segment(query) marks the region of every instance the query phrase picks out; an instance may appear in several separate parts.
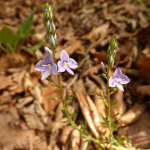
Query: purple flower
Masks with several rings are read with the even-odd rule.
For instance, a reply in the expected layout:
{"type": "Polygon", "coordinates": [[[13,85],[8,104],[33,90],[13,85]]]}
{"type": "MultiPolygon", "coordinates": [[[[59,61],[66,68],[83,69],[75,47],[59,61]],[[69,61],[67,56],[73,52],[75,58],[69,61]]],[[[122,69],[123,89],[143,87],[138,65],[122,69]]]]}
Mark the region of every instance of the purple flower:
{"type": "Polygon", "coordinates": [[[109,81],[109,85],[110,87],[114,87],[117,86],[120,90],[124,91],[124,89],[122,85],[120,84],[126,84],[130,82],[130,79],[125,75],[123,75],[120,68],[118,68],[115,70],[114,77],[110,77],[109,81]]]}
{"type": "Polygon", "coordinates": [[[42,79],[42,80],[47,78],[51,72],[53,75],[58,75],[59,74],[57,70],[57,66],[54,62],[52,55],[49,53],[45,56],[44,60],[39,61],[35,66],[34,69],[38,71],[44,72],[41,79],[42,79]]]}
{"type": "Polygon", "coordinates": [[[69,56],[64,49],[63,51],[62,49],[61,55],[61,59],[62,60],[58,61],[58,65],[59,69],[58,72],[64,72],[65,70],[69,72],[70,74],[74,75],[74,72],[70,69],[74,69],[78,67],[77,63],[74,59],[70,58],[69,57],[69,56]]]}

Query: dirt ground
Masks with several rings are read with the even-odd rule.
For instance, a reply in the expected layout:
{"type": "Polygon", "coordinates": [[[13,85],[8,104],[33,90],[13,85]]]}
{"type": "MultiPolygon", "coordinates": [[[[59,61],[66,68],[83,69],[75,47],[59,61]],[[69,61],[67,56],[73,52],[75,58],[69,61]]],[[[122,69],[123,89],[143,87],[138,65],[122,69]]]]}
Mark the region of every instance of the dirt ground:
{"type": "MultiPolygon", "coordinates": [[[[111,98],[111,103],[116,100],[120,101],[115,105],[119,108],[111,109],[111,114],[112,118],[119,111],[119,115],[116,122],[118,130],[115,134],[121,137],[125,134],[130,138],[130,142],[137,148],[146,149],[150,148],[150,53],[150,19],[144,8],[135,0],[46,0],[0,0],[0,29],[5,26],[9,27],[15,32],[22,21],[29,17],[33,10],[35,11],[33,25],[31,29],[33,33],[28,35],[25,40],[20,52],[16,49],[15,53],[4,53],[0,48],[0,150],[23,150],[27,149],[32,150],[86,150],[87,143],[75,129],[71,128],[70,124],[61,122],[66,120],[61,111],[63,105],[49,99],[48,97],[56,97],[60,99],[60,91],[55,87],[51,86],[47,80],[40,80],[41,73],[33,69],[35,64],[45,56],[44,45],[50,48],[49,44],[45,44],[34,52],[25,50],[35,45],[44,41],[46,29],[42,22],[43,17],[42,10],[43,6],[47,1],[53,8],[54,23],[56,27],[56,31],[58,38],[58,45],[56,49],[56,59],[60,60],[60,54],[63,49],[78,63],[78,68],[74,70],[75,74],[74,77],[65,71],[62,75],[62,81],[65,97],[75,93],[78,96],[67,102],[71,117],[76,108],[79,113],[76,123],[79,124],[79,120],[86,121],[88,125],[88,131],[90,135],[94,137],[98,133],[102,133],[108,129],[100,124],[96,126],[93,119],[91,123],[88,117],[92,119],[93,111],[98,112],[101,121],[101,115],[106,116],[107,110],[104,104],[95,93],[100,92],[106,96],[106,80],[98,76],[101,72],[100,62],[103,61],[107,66],[106,53],[111,39],[115,38],[118,44],[114,68],[113,68],[109,75],[112,76],[116,68],[121,68],[122,72],[130,78],[131,82],[124,87],[125,91],[118,90],[111,98]],[[86,107],[89,117],[82,111],[86,107]],[[80,105],[83,100],[86,105],[80,105]],[[95,130],[90,129],[92,125],[95,130]]],[[[150,1],[146,0],[144,2],[148,9],[150,9],[150,1]]],[[[97,150],[93,142],[88,150],[97,150]]],[[[52,76],[53,80],[57,80],[55,76],[52,76]]]]}

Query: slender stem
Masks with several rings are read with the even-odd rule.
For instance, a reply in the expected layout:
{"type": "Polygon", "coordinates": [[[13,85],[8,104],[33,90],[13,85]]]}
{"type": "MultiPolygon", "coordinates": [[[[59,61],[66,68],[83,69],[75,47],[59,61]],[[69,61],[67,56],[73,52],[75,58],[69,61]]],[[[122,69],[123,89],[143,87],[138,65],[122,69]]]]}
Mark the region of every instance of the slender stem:
{"type": "Polygon", "coordinates": [[[7,49],[5,48],[0,44],[0,48],[5,52],[8,53],[7,49]]]}
{"type": "Polygon", "coordinates": [[[110,96],[109,83],[109,69],[110,69],[108,65],[107,74],[107,96],[108,110],[108,117],[107,115],[108,119],[107,117],[108,121],[108,125],[110,132],[111,140],[113,140],[114,139],[111,126],[111,122],[110,111],[110,96]]]}
{"type": "Polygon", "coordinates": [[[143,7],[144,8],[146,12],[150,19],[150,12],[146,6],[143,2],[142,0],[137,0],[143,7]]]}

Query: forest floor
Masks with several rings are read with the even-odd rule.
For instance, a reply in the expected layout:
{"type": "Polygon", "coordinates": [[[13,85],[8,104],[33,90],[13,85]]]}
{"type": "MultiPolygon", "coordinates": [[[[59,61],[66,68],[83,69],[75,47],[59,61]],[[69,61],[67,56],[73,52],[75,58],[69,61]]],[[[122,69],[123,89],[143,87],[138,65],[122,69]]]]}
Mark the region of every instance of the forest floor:
{"type": "MultiPolygon", "coordinates": [[[[119,108],[111,109],[111,114],[112,118],[119,111],[119,115],[116,122],[118,130],[115,134],[121,137],[125,134],[130,138],[130,142],[137,148],[146,149],[150,148],[150,53],[150,19],[145,10],[136,0],[119,0],[115,1],[111,0],[47,0],[22,0],[0,0],[0,29],[5,26],[10,28],[15,32],[22,21],[29,17],[33,10],[35,11],[32,28],[31,29],[34,33],[30,34],[26,37],[20,52],[17,50],[13,53],[4,53],[0,48],[0,150],[13,150],[17,149],[22,150],[28,149],[33,150],[85,150],[87,145],[86,141],[82,139],[80,134],[75,131],[68,123],[60,123],[66,119],[61,112],[62,104],[49,99],[49,97],[56,97],[60,99],[60,91],[55,87],[51,86],[47,80],[40,80],[41,73],[33,69],[38,61],[43,59],[46,54],[43,46],[51,46],[45,44],[34,52],[25,50],[44,41],[46,29],[42,22],[43,20],[42,8],[47,1],[53,8],[54,23],[56,27],[56,31],[58,38],[58,45],[56,49],[56,59],[60,60],[60,54],[63,49],[78,63],[78,68],[74,70],[75,75],[73,76],[66,72],[61,76],[65,97],[75,93],[78,96],[68,102],[69,114],[73,115],[74,109],[78,110],[78,117],[76,123],[79,124],[79,120],[86,121],[88,125],[88,131],[91,136],[95,136],[95,132],[102,133],[108,129],[99,123],[99,128],[95,126],[93,118],[93,106],[99,115],[100,120],[102,120],[101,115],[106,116],[107,110],[104,104],[95,93],[100,92],[106,96],[106,81],[100,76],[101,70],[100,62],[103,61],[107,66],[106,53],[110,42],[114,37],[118,43],[117,50],[117,54],[114,67],[110,73],[110,77],[114,74],[114,70],[119,67],[130,79],[130,83],[125,86],[124,91],[118,90],[111,98],[111,103],[116,100],[120,101],[115,105],[119,108]],[[85,106],[89,115],[82,114],[85,106]],[[94,126],[94,131],[89,127],[94,126]],[[82,101],[85,105],[81,105],[82,101]],[[91,119],[93,122],[88,121],[91,119]]],[[[88,150],[97,150],[93,142],[88,150]]],[[[144,2],[150,10],[150,1],[145,0],[144,2]]],[[[55,76],[51,77],[56,80],[55,76]]]]}

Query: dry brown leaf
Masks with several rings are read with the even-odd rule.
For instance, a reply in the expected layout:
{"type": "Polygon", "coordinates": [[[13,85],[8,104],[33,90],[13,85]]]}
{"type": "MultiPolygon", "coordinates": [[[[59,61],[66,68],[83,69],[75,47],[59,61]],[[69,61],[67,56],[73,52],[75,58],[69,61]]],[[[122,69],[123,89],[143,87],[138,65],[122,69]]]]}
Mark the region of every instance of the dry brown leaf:
{"type": "Polygon", "coordinates": [[[136,121],[142,116],[145,111],[147,107],[147,103],[142,103],[144,104],[136,104],[129,110],[123,115],[121,117],[118,121],[118,126],[120,127],[121,126],[125,126],[132,123],[136,121]]]}
{"type": "Polygon", "coordinates": [[[98,132],[97,132],[93,122],[92,119],[90,112],[90,108],[88,107],[90,107],[87,102],[86,97],[85,93],[84,95],[82,91],[76,91],[77,98],[81,109],[83,115],[92,133],[97,139],[98,137],[98,132]]]}
{"type": "Polygon", "coordinates": [[[24,53],[25,54],[19,53],[13,53],[9,54],[3,55],[4,56],[0,58],[0,68],[3,70],[7,70],[9,68],[14,68],[18,67],[20,68],[26,66],[27,62],[27,60],[31,60],[29,59],[29,55],[28,55],[24,53]]]}
{"type": "Polygon", "coordinates": [[[150,96],[150,85],[141,85],[143,86],[138,86],[136,87],[136,91],[137,93],[141,93],[142,95],[146,95],[146,94],[150,96]]]}
{"type": "Polygon", "coordinates": [[[45,128],[44,124],[40,121],[36,113],[35,112],[35,107],[33,104],[27,107],[23,107],[25,108],[20,109],[20,111],[22,115],[25,119],[28,127],[31,129],[37,129],[41,131],[43,131],[45,128]]]}
{"type": "Polygon", "coordinates": [[[0,123],[1,121],[0,128],[0,135],[1,147],[2,147],[7,150],[22,149],[29,149],[30,146],[29,141],[31,141],[34,150],[35,149],[39,150],[43,149],[46,149],[46,139],[41,139],[38,137],[36,137],[35,132],[32,130],[25,129],[27,130],[25,130],[13,128],[13,129],[9,126],[10,122],[12,122],[14,121],[16,117],[14,115],[12,111],[9,111],[9,113],[4,113],[0,115],[0,123]]]}
{"type": "Polygon", "coordinates": [[[30,87],[31,88],[33,86],[30,75],[28,72],[26,72],[24,77],[23,82],[24,91],[27,93],[30,87]]]}
{"type": "Polygon", "coordinates": [[[95,39],[101,34],[103,34],[108,30],[109,26],[109,22],[107,22],[103,24],[98,27],[92,29],[92,31],[87,35],[87,39],[95,39]]]}
{"type": "Polygon", "coordinates": [[[100,99],[100,97],[96,94],[97,93],[99,93],[100,92],[104,98],[104,95],[102,89],[101,89],[97,87],[96,88],[96,93],[95,92],[94,99],[94,103],[96,107],[99,114],[100,120],[102,120],[102,114],[105,118],[106,116],[106,107],[104,101],[100,99]]]}
{"type": "Polygon", "coordinates": [[[93,67],[88,69],[81,74],[80,78],[82,78],[86,76],[94,74],[98,74],[99,69],[100,71],[101,66],[99,65],[97,65],[93,67]]]}
{"type": "Polygon", "coordinates": [[[9,105],[7,104],[3,104],[5,105],[0,105],[0,112],[4,112],[3,111],[8,109],[9,107],[9,105]]]}
{"type": "Polygon", "coordinates": [[[15,95],[17,93],[21,93],[25,90],[24,89],[22,85],[15,85],[8,88],[8,90],[9,90],[11,95],[15,95]]]}
{"type": "Polygon", "coordinates": [[[2,90],[8,87],[9,86],[11,86],[15,84],[12,79],[11,76],[5,77],[4,76],[2,77],[1,75],[0,80],[0,90],[2,90]]]}
{"type": "MultiPolygon", "coordinates": [[[[70,138],[70,142],[71,142],[69,150],[79,150],[80,138],[80,132],[76,129],[74,129],[71,134],[70,138]]],[[[79,125],[78,128],[80,128],[79,125]]]]}
{"type": "Polygon", "coordinates": [[[144,55],[140,55],[140,57],[136,62],[137,67],[141,70],[142,75],[145,77],[148,83],[149,85],[150,83],[150,75],[149,77],[150,71],[150,64],[149,66],[150,61],[150,57],[148,57],[144,55]]]}
{"type": "Polygon", "coordinates": [[[80,150],[86,150],[88,145],[88,141],[85,139],[81,137],[80,148],[80,150]]]}
{"type": "Polygon", "coordinates": [[[107,63],[106,55],[106,51],[104,50],[99,51],[101,52],[97,52],[95,48],[92,48],[90,51],[90,52],[94,57],[98,59],[99,62],[103,61],[101,62],[106,63],[107,63]]]}
{"type": "Polygon", "coordinates": [[[89,96],[87,94],[86,99],[87,101],[89,106],[91,106],[89,108],[93,122],[96,128],[97,130],[100,124],[99,121],[100,123],[100,119],[96,106],[95,105],[89,96]]]}
{"type": "Polygon", "coordinates": [[[18,102],[16,106],[19,110],[20,109],[26,105],[32,102],[34,99],[32,96],[27,96],[29,97],[26,97],[18,99],[18,102]]]}
{"type": "MultiPolygon", "coordinates": [[[[56,101],[52,100],[49,99],[50,96],[50,98],[54,97],[58,98],[60,101],[61,97],[60,94],[60,90],[56,87],[53,86],[49,84],[45,89],[44,87],[44,90],[42,92],[42,99],[44,107],[44,108],[47,113],[55,109],[58,104],[56,101]]],[[[55,78],[54,82],[59,83],[55,81],[58,81],[56,79],[58,78],[56,76],[52,76],[55,78]]]]}
{"type": "Polygon", "coordinates": [[[38,103],[42,104],[42,94],[41,89],[39,84],[35,85],[32,89],[29,89],[29,90],[31,94],[35,99],[38,103]]]}
{"type": "MultiPolygon", "coordinates": [[[[66,51],[69,55],[71,55],[77,50],[79,50],[85,52],[85,48],[82,44],[82,41],[78,41],[80,40],[76,41],[72,42],[74,43],[70,43],[72,44],[67,47],[63,49],[66,51]]],[[[59,51],[55,53],[55,57],[56,59],[60,59],[61,51],[59,51]]]]}
{"type": "Polygon", "coordinates": [[[8,91],[3,91],[1,95],[0,96],[0,105],[8,103],[12,101],[12,97],[8,91]]]}
{"type": "Polygon", "coordinates": [[[55,121],[59,121],[63,118],[63,114],[61,110],[63,109],[63,104],[61,103],[59,103],[56,109],[55,114],[55,121]]]}
{"type": "Polygon", "coordinates": [[[70,125],[68,125],[66,126],[62,129],[62,132],[60,138],[60,143],[61,141],[64,145],[68,139],[70,134],[73,129],[70,125]]]}
{"type": "Polygon", "coordinates": [[[142,116],[142,117],[138,118],[140,119],[138,120],[134,123],[129,126],[122,128],[119,130],[118,135],[122,137],[122,135],[123,137],[125,133],[126,134],[128,138],[129,138],[131,143],[134,143],[134,146],[137,148],[148,149],[150,146],[150,132],[149,127],[150,129],[150,124],[149,120],[150,116],[149,112],[145,112],[142,116]]]}

